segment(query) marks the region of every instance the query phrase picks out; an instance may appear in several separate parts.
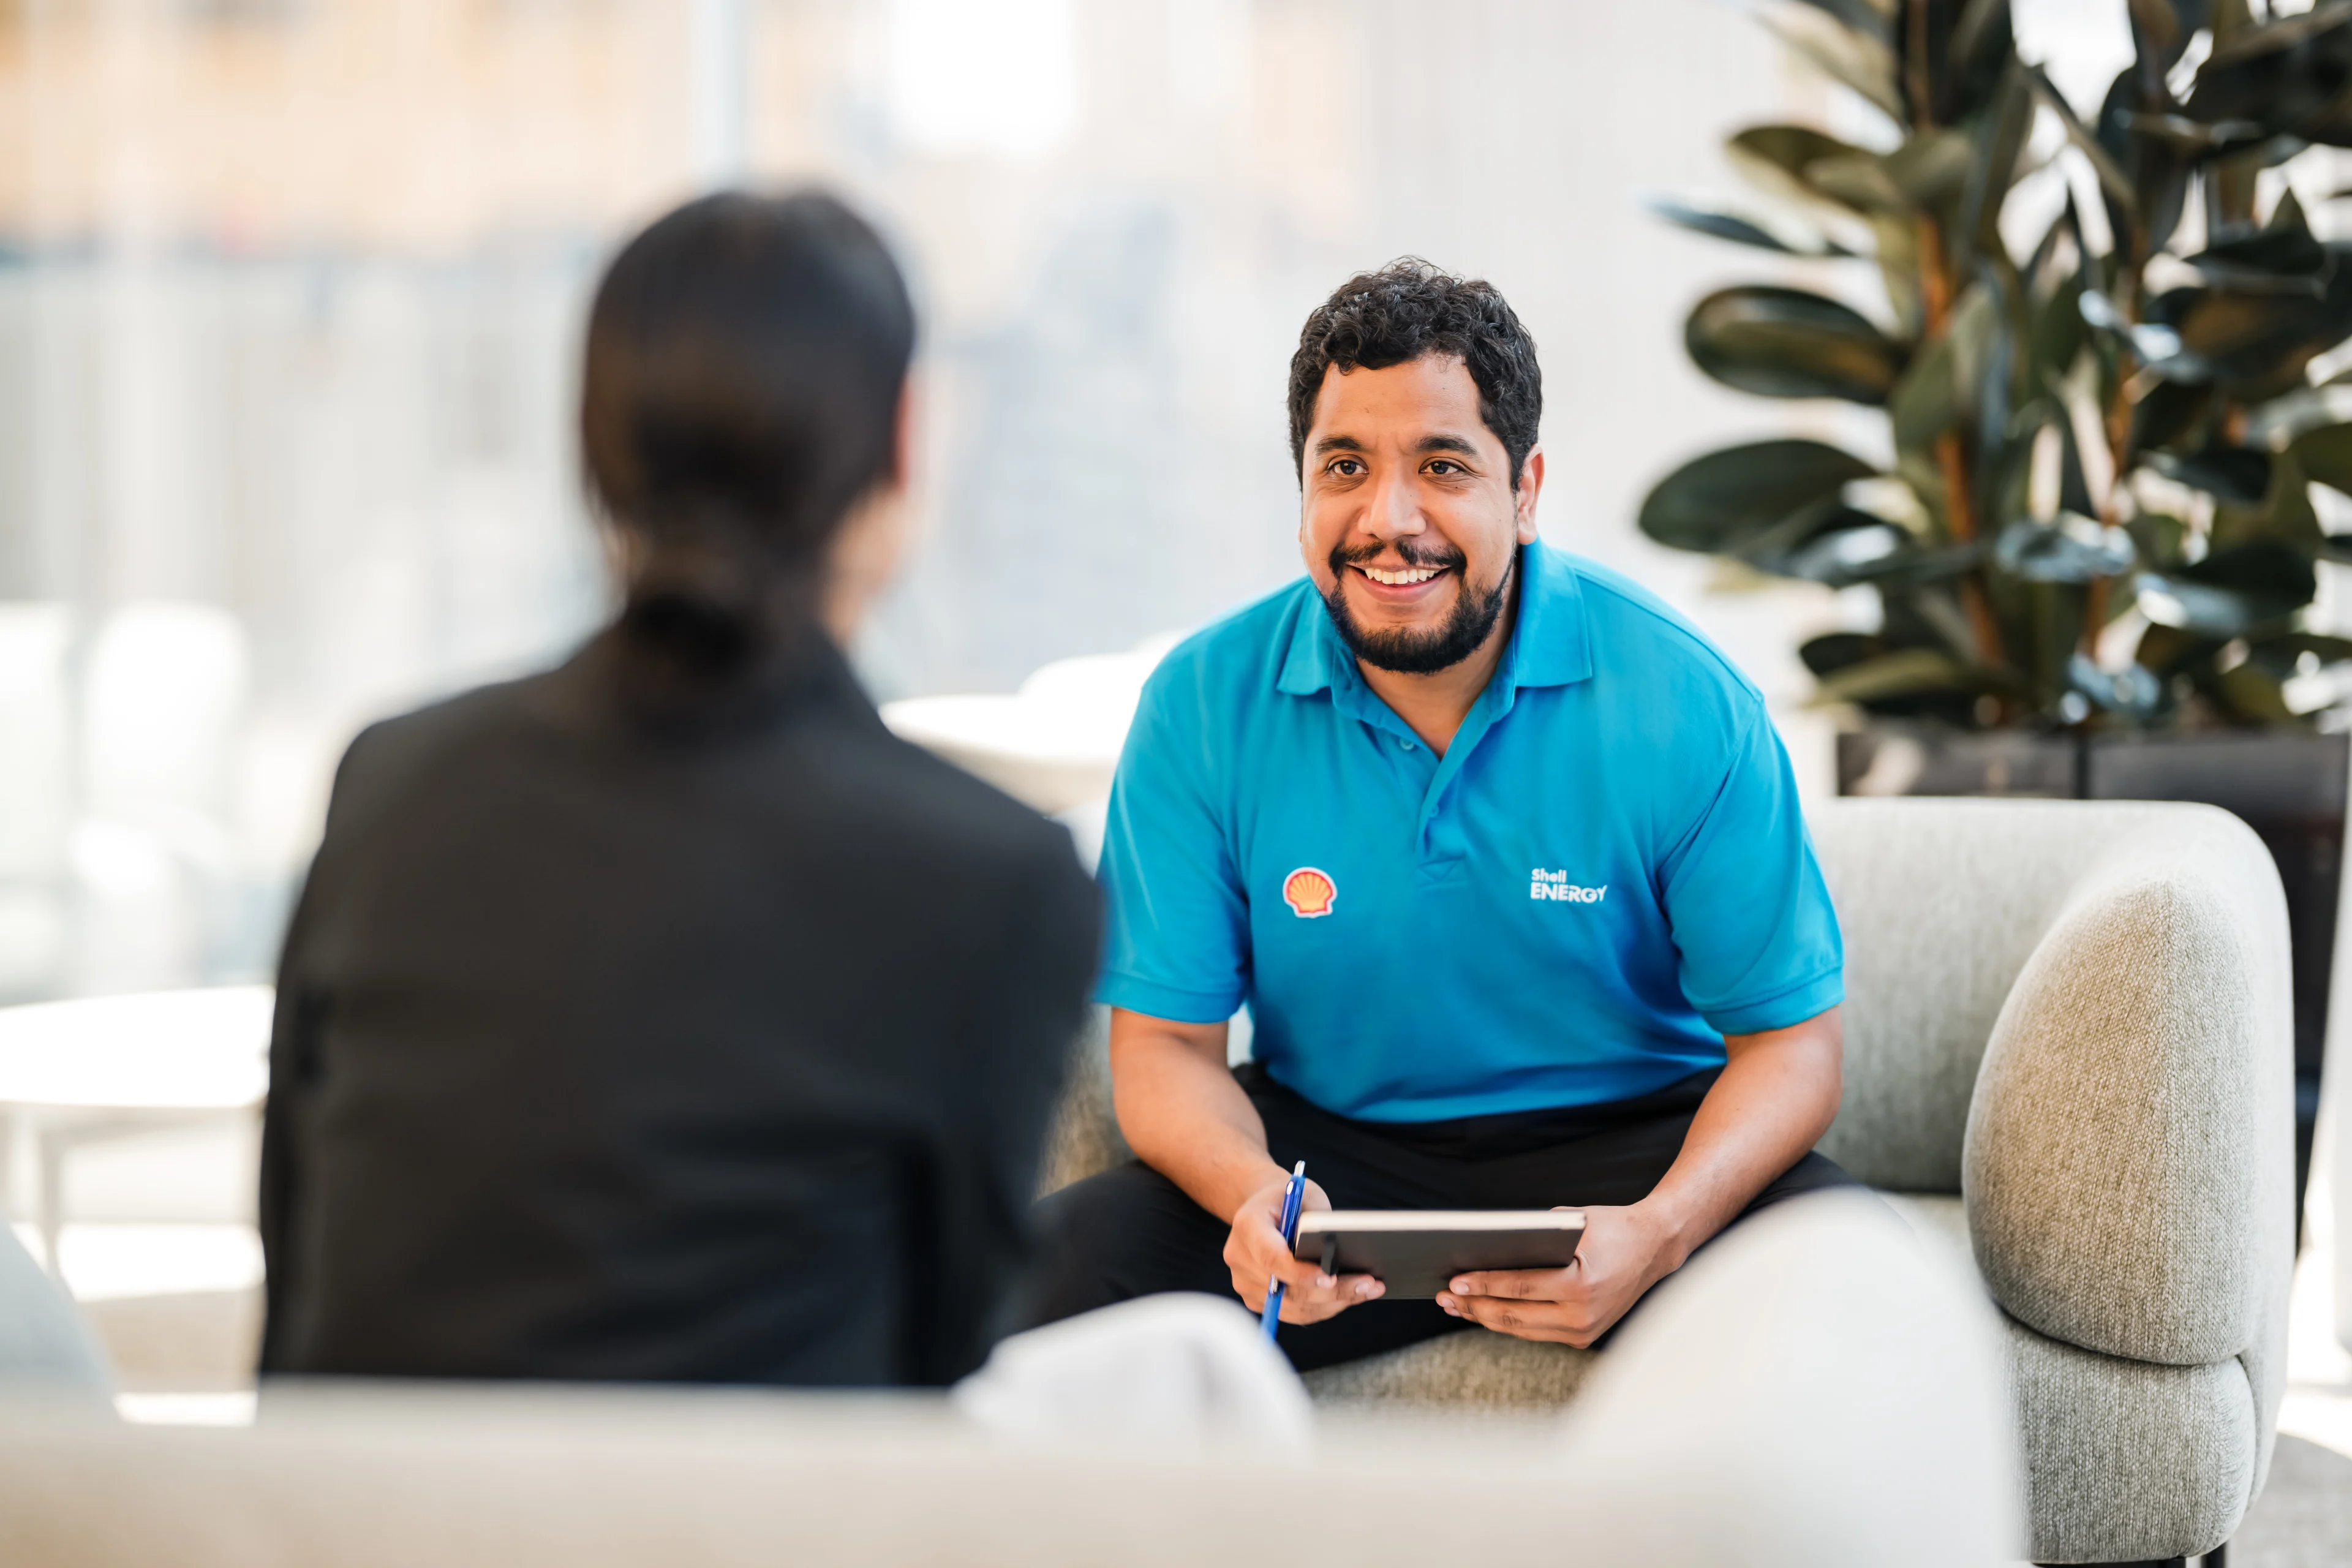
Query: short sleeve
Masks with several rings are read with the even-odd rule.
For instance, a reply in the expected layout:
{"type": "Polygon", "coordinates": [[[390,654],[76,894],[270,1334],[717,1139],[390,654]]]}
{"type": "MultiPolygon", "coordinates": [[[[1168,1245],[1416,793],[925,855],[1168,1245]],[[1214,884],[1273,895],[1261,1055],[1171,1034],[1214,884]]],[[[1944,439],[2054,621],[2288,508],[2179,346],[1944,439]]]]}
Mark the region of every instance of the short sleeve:
{"type": "Polygon", "coordinates": [[[1190,661],[1171,660],[1148,683],[1119,760],[1109,804],[1098,873],[1108,903],[1107,944],[1097,999],[1108,1005],[1180,1023],[1222,1023],[1241,1005],[1248,984],[1247,907],[1233,859],[1227,824],[1216,804],[1208,695],[1190,661]]]}
{"type": "Polygon", "coordinates": [[[1832,1008],[1843,999],[1842,940],[1836,916],[1807,830],[1788,756],[1760,703],[1751,706],[1718,787],[1661,867],[1661,884],[1685,997],[1713,1029],[1727,1036],[1790,1027],[1832,1008]]]}

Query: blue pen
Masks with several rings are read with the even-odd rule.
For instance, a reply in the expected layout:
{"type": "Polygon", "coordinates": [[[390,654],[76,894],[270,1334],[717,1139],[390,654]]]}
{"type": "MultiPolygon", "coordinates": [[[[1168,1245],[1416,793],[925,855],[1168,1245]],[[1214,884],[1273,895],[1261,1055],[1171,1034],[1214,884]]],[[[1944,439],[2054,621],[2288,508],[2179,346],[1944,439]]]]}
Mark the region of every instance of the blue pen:
{"type": "MultiPolygon", "coordinates": [[[[1294,1246],[1302,1206],[1305,1184],[1305,1164],[1303,1160],[1297,1163],[1286,1191],[1281,1217],[1281,1230],[1286,1249],[1294,1246]]],[[[1261,1326],[1268,1340],[1276,1338],[1284,1288],[1278,1278],[1272,1282],[1262,1310],[1261,1326]]]]}

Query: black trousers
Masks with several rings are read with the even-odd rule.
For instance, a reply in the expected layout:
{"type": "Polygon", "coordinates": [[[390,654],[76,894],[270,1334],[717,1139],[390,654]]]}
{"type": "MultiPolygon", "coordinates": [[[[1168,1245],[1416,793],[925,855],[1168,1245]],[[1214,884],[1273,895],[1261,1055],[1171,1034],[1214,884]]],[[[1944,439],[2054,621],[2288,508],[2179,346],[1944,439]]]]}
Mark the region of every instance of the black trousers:
{"type": "MultiPolygon", "coordinates": [[[[1308,1174],[1339,1208],[1524,1208],[1629,1205],[1647,1195],[1671,1166],[1717,1069],[1706,1070],[1648,1095],[1602,1105],[1426,1123],[1390,1124],[1350,1120],[1324,1111],[1247,1064],[1235,1074],[1265,1123],[1270,1156],[1283,1167],[1306,1160],[1308,1174]]],[[[1231,1224],[1202,1208],[1168,1178],[1137,1161],[1050,1194],[1036,1206],[1042,1253],[1028,1317],[1031,1327],[1147,1294],[1191,1290],[1231,1298],[1231,1276],[1221,1256],[1231,1224]]],[[[1359,1305],[1317,1325],[1281,1324],[1277,1342],[1301,1372],[1387,1351],[1475,1325],[1445,1315],[1433,1300],[1381,1300],[1359,1305]]],[[[1809,1152],[1760,1193],[1741,1216],[1800,1194],[1856,1183],[1819,1152],[1809,1152]]]]}

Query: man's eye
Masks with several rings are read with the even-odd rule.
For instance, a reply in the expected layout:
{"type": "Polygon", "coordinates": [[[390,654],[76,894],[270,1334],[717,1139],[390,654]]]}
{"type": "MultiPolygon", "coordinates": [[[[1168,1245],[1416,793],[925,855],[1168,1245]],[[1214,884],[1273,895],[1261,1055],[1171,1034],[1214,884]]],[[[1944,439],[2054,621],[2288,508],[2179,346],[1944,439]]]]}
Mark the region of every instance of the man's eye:
{"type": "Polygon", "coordinates": [[[1330,467],[1330,472],[1339,477],[1354,477],[1362,470],[1362,466],[1358,460],[1351,458],[1342,458],[1335,461],[1330,467]]]}
{"type": "Polygon", "coordinates": [[[1429,464],[1429,472],[1442,475],[1465,472],[1462,466],[1450,460],[1440,459],[1429,464]]]}

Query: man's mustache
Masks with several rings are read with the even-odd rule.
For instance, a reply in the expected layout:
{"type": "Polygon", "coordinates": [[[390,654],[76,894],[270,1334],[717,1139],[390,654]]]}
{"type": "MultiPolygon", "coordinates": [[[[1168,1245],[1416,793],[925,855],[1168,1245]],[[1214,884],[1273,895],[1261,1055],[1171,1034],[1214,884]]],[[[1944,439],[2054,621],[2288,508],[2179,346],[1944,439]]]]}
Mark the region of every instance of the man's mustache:
{"type": "Polygon", "coordinates": [[[1450,544],[1421,545],[1412,541],[1402,539],[1391,542],[1349,546],[1343,543],[1333,546],[1328,557],[1329,566],[1335,576],[1345,567],[1377,560],[1391,550],[1409,566],[1460,570],[1466,567],[1466,553],[1450,544]]]}

